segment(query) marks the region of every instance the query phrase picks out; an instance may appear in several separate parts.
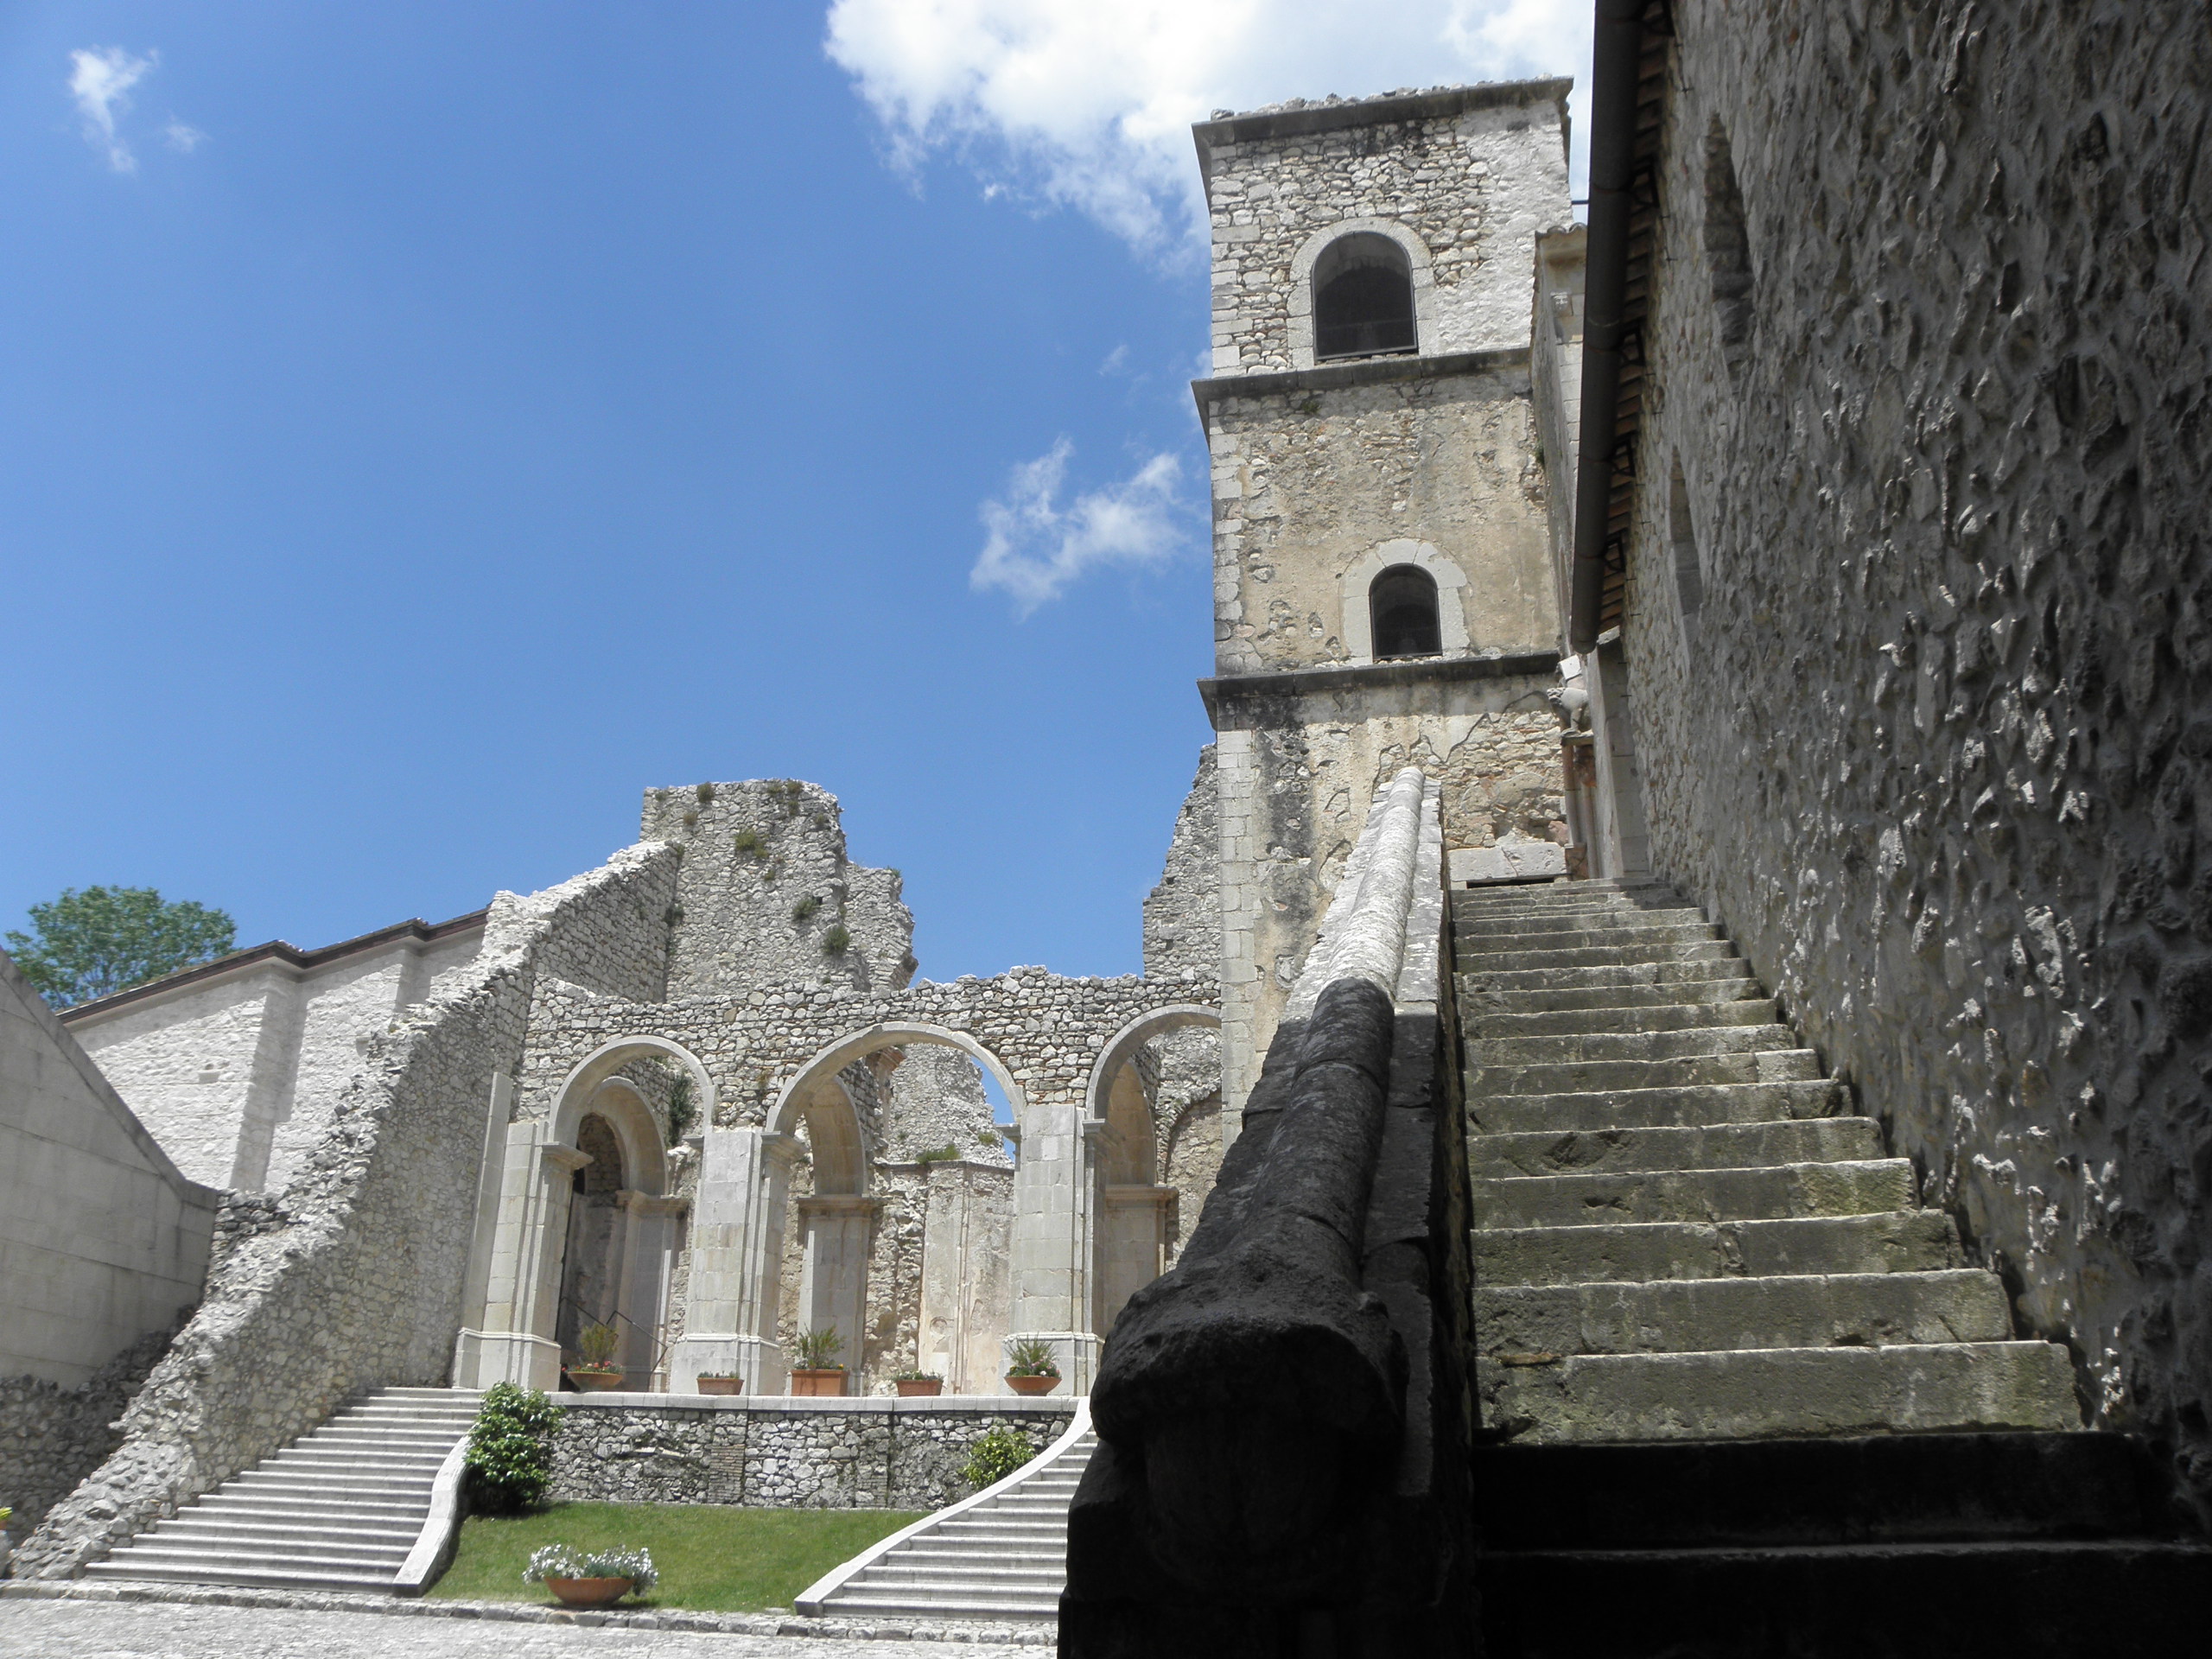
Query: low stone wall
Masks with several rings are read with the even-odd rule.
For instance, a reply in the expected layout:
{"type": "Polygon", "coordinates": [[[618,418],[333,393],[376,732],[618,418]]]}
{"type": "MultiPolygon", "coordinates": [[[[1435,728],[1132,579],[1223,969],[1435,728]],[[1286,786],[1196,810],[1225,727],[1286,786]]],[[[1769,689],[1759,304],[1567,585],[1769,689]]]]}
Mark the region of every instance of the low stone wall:
{"type": "Polygon", "coordinates": [[[1040,1450],[1064,1432],[1074,1415],[1071,1398],[1027,1400],[1008,1396],[943,1396],[928,1400],[713,1397],[624,1393],[561,1397],[566,1410],[554,1443],[555,1475],[549,1496],[556,1500],[688,1503],[770,1508],[936,1510],[971,1492],[961,1472],[971,1443],[995,1427],[1011,1426],[1040,1450]]]}

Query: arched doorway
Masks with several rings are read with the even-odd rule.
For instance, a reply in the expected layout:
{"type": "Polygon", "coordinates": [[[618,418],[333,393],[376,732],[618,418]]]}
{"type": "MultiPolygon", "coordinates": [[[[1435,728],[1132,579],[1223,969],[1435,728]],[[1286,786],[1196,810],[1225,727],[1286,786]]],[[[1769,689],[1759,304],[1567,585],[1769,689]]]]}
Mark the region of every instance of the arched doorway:
{"type": "Polygon", "coordinates": [[[1173,1064],[1187,1071],[1191,1056],[1173,1053],[1181,1037],[1219,1030],[1218,1011],[1198,1005],[1180,1005],[1154,1011],[1133,1022],[1108,1043],[1094,1069],[1087,1097],[1086,1133],[1095,1147],[1090,1287],[1093,1329],[1105,1336],[1131,1295],[1167,1269],[1218,1167],[1220,1154],[1217,1039],[1214,1042],[1211,1085],[1164,1090],[1165,1071],[1173,1064]],[[1205,1163],[1202,1103],[1209,1096],[1213,1103],[1211,1164],[1205,1163]],[[1177,1182],[1161,1179],[1173,1168],[1182,1176],[1177,1182]]]}

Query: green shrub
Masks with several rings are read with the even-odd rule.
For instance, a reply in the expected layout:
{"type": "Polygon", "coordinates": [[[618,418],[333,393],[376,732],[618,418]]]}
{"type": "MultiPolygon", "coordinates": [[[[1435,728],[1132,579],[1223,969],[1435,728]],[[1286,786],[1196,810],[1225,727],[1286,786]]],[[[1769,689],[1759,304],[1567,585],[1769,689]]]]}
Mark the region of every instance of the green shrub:
{"type": "Polygon", "coordinates": [[[997,1484],[1033,1459],[1038,1450],[1026,1435],[1010,1427],[1001,1426],[988,1430],[972,1442],[962,1472],[964,1478],[976,1491],[997,1484]]]}
{"type": "Polygon", "coordinates": [[[960,1149],[955,1145],[949,1143],[944,1146],[925,1150],[918,1154],[916,1161],[925,1166],[938,1161],[948,1161],[959,1160],[960,1149]]]}
{"type": "Polygon", "coordinates": [[[509,1382],[496,1383],[487,1393],[470,1434],[464,1465],[472,1503],[480,1512],[517,1515],[541,1503],[551,1476],[550,1435],[564,1414],[541,1390],[526,1390],[509,1382]]]}
{"type": "Polygon", "coordinates": [[[668,1098],[668,1144],[672,1147],[680,1142],[696,1120],[697,1114],[696,1094],[691,1078],[687,1075],[679,1075],[673,1083],[668,1098]]]}
{"type": "Polygon", "coordinates": [[[804,924],[819,912],[822,906],[822,901],[819,896],[810,894],[804,897],[794,905],[791,913],[793,923],[804,924]]]}
{"type": "Polygon", "coordinates": [[[737,831],[733,839],[733,849],[739,857],[757,861],[766,858],[768,849],[768,840],[758,829],[748,828],[737,831]]]}
{"type": "Polygon", "coordinates": [[[610,1323],[593,1322],[584,1325],[578,1333],[577,1349],[586,1364],[594,1367],[607,1367],[612,1363],[620,1346],[620,1334],[610,1323]]]}
{"type": "Polygon", "coordinates": [[[843,924],[840,923],[832,925],[823,936],[822,949],[826,957],[839,957],[845,953],[851,942],[849,932],[843,924]]]}

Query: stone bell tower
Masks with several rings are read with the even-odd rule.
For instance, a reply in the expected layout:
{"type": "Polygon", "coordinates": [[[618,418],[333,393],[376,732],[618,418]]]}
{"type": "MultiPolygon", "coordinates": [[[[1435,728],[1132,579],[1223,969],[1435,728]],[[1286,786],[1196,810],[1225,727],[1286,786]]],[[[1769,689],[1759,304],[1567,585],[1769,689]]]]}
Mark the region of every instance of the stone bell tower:
{"type": "Polygon", "coordinates": [[[1211,455],[1217,674],[1200,686],[1217,734],[1224,960],[1224,1122],[1233,1123],[1377,788],[1410,763],[1441,782],[1447,847],[1548,849],[1561,807],[1560,721],[1546,693],[1558,685],[1560,621],[1548,555],[1544,474],[1529,376],[1535,237],[1570,222],[1563,79],[1282,105],[1205,122],[1194,129],[1211,218],[1213,377],[1193,385],[1211,455]]]}

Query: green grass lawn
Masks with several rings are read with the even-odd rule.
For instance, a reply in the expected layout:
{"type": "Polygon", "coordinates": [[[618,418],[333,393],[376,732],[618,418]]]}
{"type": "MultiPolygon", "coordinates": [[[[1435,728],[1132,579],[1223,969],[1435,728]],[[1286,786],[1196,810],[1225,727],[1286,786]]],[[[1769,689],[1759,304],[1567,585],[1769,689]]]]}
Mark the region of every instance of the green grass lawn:
{"type": "Polygon", "coordinates": [[[456,1559],[429,1595],[438,1599],[552,1602],[550,1592],[521,1578],[531,1553],[548,1543],[566,1543],[583,1552],[601,1548],[648,1548],[661,1577],[656,1590],[619,1605],[701,1611],[747,1611],[790,1607],[798,1594],[829,1569],[919,1517],[918,1511],[752,1510],[725,1506],[563,1502],[521,1517],[472,1517],[464,1522],[456,1559]]]}

